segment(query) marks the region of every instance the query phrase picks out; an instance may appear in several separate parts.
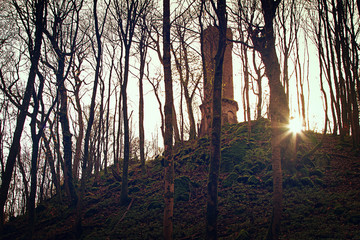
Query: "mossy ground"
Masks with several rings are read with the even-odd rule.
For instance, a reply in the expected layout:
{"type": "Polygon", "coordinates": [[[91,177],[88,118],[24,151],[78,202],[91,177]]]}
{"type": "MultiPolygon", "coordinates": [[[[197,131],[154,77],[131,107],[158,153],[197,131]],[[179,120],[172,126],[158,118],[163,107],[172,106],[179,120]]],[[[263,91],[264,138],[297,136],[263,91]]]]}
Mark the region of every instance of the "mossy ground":
{"type": "MultiPolygon", "coordinates": [[[[346,142],[340,142],[338,137],[327,136],[321,148],[310,157],[302,158],[322,138],[318,134],[307,132],[299,140],[296,157],[290,165],[285,158],[283,164],[284,208],[281,228],[282,232],[281,239],[360,239],[360,159],[346,142]]],[[[252,134],[249,140],[246,123],[237,124],[224,127],[222,142],[222,158],[219,188],[219,211],[218,222],[220,239],[264,239],[268,228],[272,209],[272,190],[270,133],[267,121],[263,119],[252,123],[252,134]]],[[[162,239],[163,191],[163,170],[160,157],[147,162],[147,173],[143,174],[137,165],[131,167],[129,185],[131,201],[127,206],[120,206],[120,195],[121,183],[116,181],[110,173],[105,176],[103,172],[95,187],[93,179],[89,179],[84,203],[83,220],[83,233],[81,239],[162,239]]],[[[209,159],[209,139],[205,137],[192,142],[187,142],[177,146],[174,153],[176,179],[175,184],[174,239],[205,239],[205,216],[207,175],[209,159]]],[[[74,231],[75,209],[69,209],[55,197],[40,204],[38,208],[35,239],[75,239],[74,231]]],[[[28,229],[26,216],[20,216],[6,224],[3,239],[26,239],[28,229]]]]}

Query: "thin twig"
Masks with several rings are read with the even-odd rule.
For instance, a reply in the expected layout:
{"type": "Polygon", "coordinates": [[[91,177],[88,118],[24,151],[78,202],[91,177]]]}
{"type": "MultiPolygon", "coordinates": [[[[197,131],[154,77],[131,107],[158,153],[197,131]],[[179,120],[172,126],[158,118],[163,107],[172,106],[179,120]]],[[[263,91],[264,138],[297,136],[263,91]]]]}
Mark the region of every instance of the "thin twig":
{"type": "Polygon", "coordinates": [[[112,230],[113,232],[117,226],[125,217],[127,213],[131,207],[132,204],[135,198],[132,198],[132,199],[126,210],[123,214],[121,218],[119,220],[114,226],[112,230]]]}

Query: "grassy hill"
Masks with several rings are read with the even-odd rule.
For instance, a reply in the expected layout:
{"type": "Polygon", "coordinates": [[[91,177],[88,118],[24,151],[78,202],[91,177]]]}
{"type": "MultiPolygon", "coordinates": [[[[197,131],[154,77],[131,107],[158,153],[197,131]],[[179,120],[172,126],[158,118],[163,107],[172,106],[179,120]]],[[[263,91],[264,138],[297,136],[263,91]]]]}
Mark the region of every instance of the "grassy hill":
{"type": "MultiPolygon", "coordinates": [[[[303,158],[320,140],[323,136],[307,131],[299,138],[296,160],[284,159],[284,209],[282,223],[282,239],[360,239],[360,158],[353,152],[349,143],[340,141],[336,136],[326,136],[321,147],[310,156],[303,158]]],[[[270,221],[272,191],[270,133],[268,120],[262,119],[252,123],[252,134],[249,140],[246,123],[224,126],[222,138],[222,156],[219,192],[219,215],[218,219],[220,239],[264,239],[270,221]]],[[[82,239],[162,239],[163,191],[163,176],[162,157],[147,161],[147,174],[142,174],[138,164],[130,168],[129,193],[132,201],[126,206],[120,206],[120,197],[121,184],[110,173],[105,176],[103,172],[96,185],[93,178],[88,180],[84,203],[82,239]]],[[[209,158],[209,139],[205,137],[176,146],[174,156],[176,177],[175,182],[174,239],[205,239],[205,215],[207,174],[209,158]]],[[[69,209],[55,197],[40,204],[37,209],[36,239],[74,239],[73,228],[75,217],[75,209],[69,209]]],[[[26,239],[27,224],[26,216],[19,216],[6,224],[3,239],[26,239]]]]}

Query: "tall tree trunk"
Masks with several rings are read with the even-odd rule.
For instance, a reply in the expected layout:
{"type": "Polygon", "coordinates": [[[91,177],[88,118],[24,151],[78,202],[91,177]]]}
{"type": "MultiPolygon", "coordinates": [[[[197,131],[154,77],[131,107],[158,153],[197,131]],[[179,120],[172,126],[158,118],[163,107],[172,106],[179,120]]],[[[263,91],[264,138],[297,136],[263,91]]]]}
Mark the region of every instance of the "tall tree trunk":
{"type": "MultiPolygon", "coordinates": [[[[118,98],[116,98],[117,100],[118,105],[116,109],[119,113],[118,114],[118,122],[117,133],[114,132],[114,140],[116,135],[116,144],[114,144],[114,148],[116,145],[116,151],[114,151],[115,156],[114,157],[114,164],[116,173],[120,174],[120,164],[121,152],[120,148],[122,147],[121,138],[122,140],[122,113],[121,109],[122,99],[121,89],[120,88],[120,93],[118,98]]],[[[116,118],[114,116],[114,130],[115,132],[115,120],[116,118]]]]}
{"type": "Polygon", "coordinates": [[[171,71],[170,39],[170,0],[164,0],[163,3],[163,65],[164,71],[165,93],[165,104],[164,108],[165,118],[165,132],[164,143],[165,147],[164,158],[165,156],[164,165],[164,181],[165,185],[164,194],[164,204],[163,231],[164,239],[168,240],[173,238],[173,219],[174,197],[174,163],[172,155],[173,147],[173,91],[171,71]]]}
{"type": "Polygon", "coordinates": [[[249,81],[250,83],[249,76],[250,78],[249,69],[249,65],[248,61],[247,48],[245,45],[241,45],[242,59],[243,64],[244,84],[244,109],[245,119],[248,123],[248,139],[250,139],[251,135],[251,120],[250,105],[250,101],[249,94],[250,86],[249,81]]]}
{"type": "MultiPolygon", "coordinates": [[[[40,58],[44,24],[44,14],[46,6],[46,0],[38,0],[35,4],[35,28],[34,43],[31,36],[27,36],[29,37],[28,41],[30,46],[33,44],[34,48],[29,50],[31,58],[31,64],[25,91],[19,114],[16,121],[16,125],[11,146],[9,152],[6,164],[5,172],[2,176],[2,182],[0,190],[0,231],[2,231],[3,226],[5,218],[4,217],[5,205],[7,198],[9,188],[18,150],[20,147],[20,141],[26,117],[31,98],[33,91],[36,74],[38,67],[38,63],[40,58]]],[[[21,10],[17,5],[17,10],[20,14],[21,10]]]]}
{"type": "Polygon", "coordinates": [[[89,150],[91,142],[90,135],[91,137],[92,126],[94,121],[95,111],[95,103],[100,72],[102,49],[101,37],[99,29],[97,14],[97,0],[94,0],[93,5],[93,13],[95,25],[95,31],[97,43],[97,53],[95,53],[96,59],[95,75],[94,79],[92,95],[90,106],[89,120],[88,121],[87,128],[85,133],[84,144],[84,149],[82,167],[82,173],[80,191],[79,199],[76,203],[77,213],[75,224],[76,234],[79,238],[82,232],[82,221],[81,217],[82,203],[84,195],[85,189],[85,182],[91,171],[90,164],[91,149],[89,150]]]}
{"type": "MultiPolygon", "coordinates": [[[[46,194],[45,192],[44,194],[44,188],[46,176],[47,170],[47,165],[48,163],[46,157],[44,163],[43,167],[42,178],[41,178],[42,180],[40,186],[39,201],[40,203],[44,201],[45,200],[47,195],[46,194]]],[[[41,154],[41,151],[40,152],[41,154]]]]}
{"type": "MultiPolygon", "coordinates": [[[[334,80],[337,76],[335,67],[331,68],[331,64],[332,64],[334,60],[329,60],[334,57],[332,42],[332,34],[330,30],[330,23],[328,20],[328,15],[327,4],[324,4],[323,7],[321,6],[321,2],[319,2],[319,18],[323,21],[324,25],[324,41],[326,52],[326,61],[325,58],[325,54],[322,50],[321,52],[320,49],[322,38],[320,38],[321,32],[320,33],[321,28],[318,29],[319,33],[316,33],[319,35],[318,42],[319,54],[323,53],[322,56],[326,62],[325,66],[326,70],[326,74],[325,76],[327,80],[329,88],[330,95],[330,99],[331,103],[330,104],[332,112],[333,122],[334,127],[333,128],[333,134],[336,135],[341,121],[340,118],[340,112],[339,105],[335,97],[333,89],[331,71],[332,68],[334,72],[334,80]],[[323,14],[322,7],[326,13],[323,14]]],[[[336,80],[334,85],[337,85],[336,80]]]]}
{"type": "Polygon", "coordinates": [[[139,133],[140,161],[141,167],[143,174],[146,172],[145,163],[145,141],[144,118],[144,95],[143,84],[145,72],[147,52],[148,48],[148,39],[149,39],[147,26],[146,25],[146,15],[144,15],[143,17],[142,15],[141,29],[141,33],[139,45],[140,57],[139,83],[139,133]]]}
{"type": "Polygon", "coordinates": [[[70,131],[70,126],[68,116],[68,100],[67,91],[65,87],[64,81],[65,55],[60,53],[58,61],[58,69],[56,76],[58,85],[58,89],[60,97],[60,107],[59,114],[62,131],[63,141],[64,166],[64,170],[65,188],[68,195],[71,201],[71,205],[76,205],[77,200],[77,196],[73,182],[72,167],[72,135],[70,131]]]}
{"type": "Polygon", "coordinates": [[[30,234],[30,238],[33,238],[33,234],[36,220],[35,217],[36,198],[37,188],[37,180],[38,156],[40,147],[39,146],[40,141],[44,127],[45,122],[41,119],[42,126],[39,124],[39,133],[36,132],[37,126],[37,116],[39,112],[40,104],[42,100],[42,95],[45,81],[43,77],[39,74],[40,84],[39,82],[38,92],[33,92],[33,100],[34,104],[33,108],[33,112],[31,115],[30,130],[31,128],[32,147],[31,166],[30,170],[31,182],[30,193],[28,205],[29,216],[30,234]]]}
{"type": "MultiPolygon", "coordinates": [[[[124,133],[124,152],[123,167],[122,178],[121,193],[120,198],[121,204],[126,204],[129,202],[128,191],[128,171],[130,156],[130,132],[128,115],[127,96],[127,87],[129,75],[129,68],[130,50],[138,20],[148,6],[149,1],[137,1],[133,0],[125,3],[121,1],[115,1],[115,7],[118,23],[118,30],[121,36],[121,40],[125,56],[124,57],[124,63],[123,80],[121,83],[121,95],[123,99],[123,104],[122,109],[123,113],[124,133]]],[[[120,58],[120,64],[122,59],[120,58]]]]}
{"type": "MultiPolygon", "coordinates": [[[[185,42],[184,36],[181,36],[181,40],[182,48],[184,53],[185,67],[186,74],[185,75],[185,82],[183,83],[185,100],[186,102],[188,113],[190,126],[189,133],[189,139],[191,139],[191,140],[196,138],[196,126],[193,111],[192,104],[193,96],[194,95],[189,93],[188,84],[190,80],[190,70],[188,53],[187,48],[185,42]]],[[[195,92],[196,90],[196,86],[193,91],[195,92]]],[[[197,82],[196,85],[197,87],[197,82]]]]}
{"type": "Polygon", "coordinates": [[[187,107],[189,119],[190,126],[189,133],[189,140],[195,139],[196,137],[196,126],[195,121],[192,104],[192,98],[189,93],[189,91],[188,89],[184,87],[184,94],[187,107]]]}
{"type": "Polygon", "coordinates": [[[100,111],[98,123],[98,140],[96,149],[97,153],[97,157],[95,161],[95,181],[97,185],[97,183],[99,179],[99,175],[101,170],[102,170],[102,166],[101,159],[102,149],[104,146],[105,135],[104,128],[104,120],[103,122],[104,114],[104,97],[105,87],[104,80],[99,75],[99,81],[100,81],[99,85],[100,89],[100,107],[99,111],[100,111]]]}
{"type": "Polygon", "coordinates": [[[219,36],[218,48],[215,57],[215,67],[213,87],[212,108],[212,112],[213,114],[212,119],[210,155],[210,164],[208,180],[207,193],[206,224],[206,233],[207,239],[217,239],[217,226],[218,204],[218,184],[219,172],[221,157],[221,120],[222,116],[221,112],[222,94],[222,85],[223,69],[224,55],[226,47],[226,33],[227,29],[226,8],[226,0],[217,0],[217,9],[214,2],[212,2],[214,9],[216,12],[219,24],[218,26],[219,36]]]}
{"type": "Polygon", "coordinates": [[[257,114],[256,119],[260,119],[262,116],[262,97],[263,92],[262,87],[262,79],[263,75],[262,75],[260,66],[257,66],[256,61],[256,52],[254,49],[252,58],[253,60],[253,65],[256,75],[257,79],[256,79],[258,91],[257,94],[258,98],[257,103],[257,114]]]}
{"type": "Polygon", "coordinates": [[[128,192],[128,171],[130,156],[130,135],[128,114],[127,97],[127,88],[129,69],[130,47],[130,45],[129,45],[125,47],[125,51],[124,74],[124,79],[123,83],[121,87],[121,93],[123,100],[123,109],[122,107],[123,112],[124,134],[124,155],[122,171],[122,178],[121,191],[120,200],[122,205],[126,205],[129,201],[128,192]]]}
{"type": "Polygon", "coordinates": [[[285,90],[280,80],[280,74],[281,74],[279,61],[276,53],[274,32],[273,27],[273,21],[275,17],[276,11],[280,1],[265,0],[261,0],[265,24],[263,36],[265,38],[259,38],[255,32],[250,32],[255,49],[260,52],[262,60],[265,66],[265,72],[269,80],[270,94],[270,104],[269,108],[272,130],[272,140],[271,138],[272,156],[273,184],[273,211],[271,225],[268,234],[267,239],[279,239],[280,227],[280,223],[282,212],[282,179],[281,156],[281,136],[284,130],[284,124],[288,124],[289,114],[289,107],[285,90]]]}
{"type": "Polygon", "coordinates": [[[174,134],[175,144],[180,142],[181,141],[179,127],[178,129],[178,125],[177,122],[178,124],[176,113],[175,107],[173,102],[172,111],[172,121],[174,122],[172,122],[174,134]]]}
{"type": "MultiPolygon", "coordinates": [[[[104,156],[105,174],[106,176],[108,172],[107,168],[108,162],[108,156],[109,140],[109,136],[110,126],[109,128],[110,122],[109,123],[110,117],[110,108],[111,90],[111,86],[112,74],[114,66],[114,64],[115,48],[111,57],[111,64],[109,76],[108,81],[108,95],[107,104],[106,117],[106,121],[105,128],[106,128],[105,132],[106,132],[105,141],[104,156]]],[[[117,106],[115,103],[115,110],[117,106]]],[[[116,116],[116,112],[115,111],[114,116],[116,116]]],[[[115,145],[115,142],[112,144],[115,145]]],[[[115,129],[115,124],[114,127],[115,129]]]]}
{"type": "Polygon", "coordinates": [[[142,46],[140,50],[140,66],[139,87],[139,138],[140,144],[139,142],[140,152],[140,160],[142,172],[144,173],[146,172],[145,165],[145,144],[144,123],[144,106],[143,81],[145,66],[146,54],[146,50],[142,48],[146,47],[142,43],[142,46]]]}
{"type": "MultiPolygon", "coordinates": [[[[339,80],[337,72],[337,66],[336,61],[337,59],[335,55],[334,47],[336,51],[337,40],[335,40],[335,47],[333,43],[335,37],[337,39],[336,35],[332,36],[332,32],[330,23],[329,18],[329,12],[328,8],[327,1],[322,1],[323,6],[324,10],[324,15],[325,19],[322,20],[326,23],[324,28],[325,44],[326,50],[330,52],[330,59],[328,59],[328,65],[332,70],[333,75],[332,78],[334,80],[334,84],[331,83],[330,72],[329,75],[328,80],[329,90],[330,88],[333,115],[337,117],[333,117],[334,125],[334,135],[336,135],[339,128],[341,134],[342,130],[342,126],[341,107],[340,87],[339,80]],[[335,88],[335,92],[336,96],[331,92],[333,92],[333,84],[335,88]],[[333,111],[335,107],[336,112],[333,111]]],[[[329,55],[329,53],[326,54],[329,55]]]]}
{"type": "Polygon", "coordinates": [[[79,77],[80,73],[80,69],[78,69],[76,73],[74,73],[75,82],[75,86],[74,93],[77,111],[78,116],[77,121],[79,128],[78,132],[78,136],[76,140],[76,144],[74,157],[73,172],[73,177],[75,181],[76,183],[78,179],[78,173],[79,167],[82,151],[82,143],[84,136],[84,126],[83,115],[82,117],[83,112],[80,100],[80,96],[79,95],[81,83],[82,83],[79,77]]]}
{"type": "Polygon", "coordinates": [[[336,68],[338,75],[337,81],[338,89],[338,99],[340,100],[341,118],[340,135],[343,140],[346,134],[347,135],[349,131],[349,125],[348,120],[347,109],[348,103],[346,97],[345,82],[344,77],[342,71],[343,68],[341,58],[341,41],[340,37],[341,33],[341,25],[338,19],[335,2],[336,1],[332,0],[332,4],[334,11],[332,11],[334,22],[334,26],[335,50],[336,55],[334,60],[335,66],[334,64],[334,68],[336,68]]]}

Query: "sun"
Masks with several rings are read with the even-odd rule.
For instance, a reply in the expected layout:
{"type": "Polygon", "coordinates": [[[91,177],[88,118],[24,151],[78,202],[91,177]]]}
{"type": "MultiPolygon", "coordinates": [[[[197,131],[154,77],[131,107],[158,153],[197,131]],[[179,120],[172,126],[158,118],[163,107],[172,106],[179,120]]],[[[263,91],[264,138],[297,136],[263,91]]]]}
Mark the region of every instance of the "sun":
{"type": "Polygon", "coordinates": [[[289,122],[289,123],[288,127],[290,132],[294,134],[298,134],[302,131],[303,127],[302,128],[302,123],[301,119],[297,118],[291,118],[289,122]]]}

